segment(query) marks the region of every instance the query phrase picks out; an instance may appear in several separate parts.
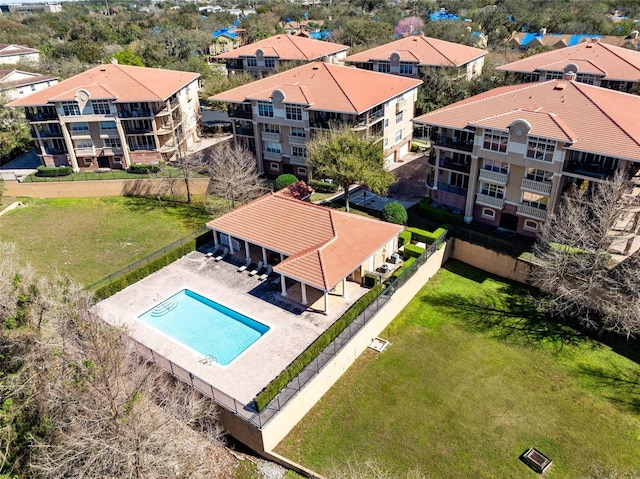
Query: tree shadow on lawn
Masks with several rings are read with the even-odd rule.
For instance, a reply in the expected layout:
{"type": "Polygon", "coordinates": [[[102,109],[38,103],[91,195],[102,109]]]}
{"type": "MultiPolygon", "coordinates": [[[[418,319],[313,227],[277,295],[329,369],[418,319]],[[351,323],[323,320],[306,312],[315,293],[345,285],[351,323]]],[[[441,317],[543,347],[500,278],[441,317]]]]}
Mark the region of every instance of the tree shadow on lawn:
{"type": "Polygon", "coordinates": [[[610,364],[608,369],[601,366],[581,364],[579,367],[580,374],[594,379],[597,387],[603,390],[603,397],[635,413],[640,413],[640,370],[636,369],[631,369],[625,370],[610,364]]]}
{"type": "Polygon", "coordinates": [[[210,216],[206,210],[205,205],[201,202],[186,203],[186,201],[178,201],[175,203],[170,199],[164,199],[160,200],[154,197],[140,196],[123,196],[121,200],[123,206],[127,208],[134,213],[143,214],[153,213],[155,211],[162,210],[164,214],[173,218],[181,222],[186,229],[195,231],[205,225],[206,220],[202,221],[202,217],[209,218],[210,216]]]}

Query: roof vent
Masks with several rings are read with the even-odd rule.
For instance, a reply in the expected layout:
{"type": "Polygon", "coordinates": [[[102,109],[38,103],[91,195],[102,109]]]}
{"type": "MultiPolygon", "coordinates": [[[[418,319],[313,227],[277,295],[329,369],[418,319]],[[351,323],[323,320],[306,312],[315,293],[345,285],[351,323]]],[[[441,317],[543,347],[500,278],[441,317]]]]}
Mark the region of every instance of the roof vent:
{"type": "Polygon", "coordinates": [[[567,84],[565,83],[558,83],[554,86],[554,90],[564,90],[566,88],[567,84]]]}
{"type": "Polygon", "coordinates": [[[312,67],[312,70],[316,70],[320,69],[316,66],[312,67]]]}

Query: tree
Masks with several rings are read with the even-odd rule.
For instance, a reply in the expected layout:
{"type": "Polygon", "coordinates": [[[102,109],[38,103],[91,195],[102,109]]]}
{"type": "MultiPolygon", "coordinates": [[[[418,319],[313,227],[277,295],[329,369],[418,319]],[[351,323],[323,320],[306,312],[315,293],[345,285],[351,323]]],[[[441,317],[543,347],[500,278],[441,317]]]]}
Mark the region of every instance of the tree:
{"type": "Polygon", "coordinates": [[[405,223],[409,217],[405,208],[401,203],[397,202],[391,202],[384,205],[381,211],[381,219],[388,222],[401,225],[405,223]]]}
{"type": "Polygon", "coordinates": [[[210,180],[208,193],[224,199],[224,211],[230,211],[239,203],[245,203],[262,195],[266,190],[264,182],[258,175],[256,160],[251,152],[240,146],[231,147],[227,142],[217,145],[201,157],[210,180]]]}
{"type": "Polygon", "coordinates": [[[119,64],[124,65],[140,66],[143,67],[145,66],[142,58],[135,54],[132,50],[126,49],[118,52],[112,56],[117,60],[119,64]]]}
{"type": "Polygon", "coordinates": [[[400,20],[394,29],[394,34],[404,36],[416,34],[420,32],[424,25],[423,19],[413,16],[411,17],[406,17],[400,20]]]}
{"type": "Polygon", "coordinates": [[[629,187],[624,175],[620,173],[606,182],[591,185],[587,182],[565,195],[556,212],[550,214],[543,228],[539,242],[534,246],[534,253],[539,263],[532,272],[531,283],[547,294],[545,305],[549,314],[562,318],[579,321],[588,328],[596,329],[601,334],[608,331],[630,336],[640,333],[640,267],[640,253],[636,252],[623,261],[616,264],[611,255],[610,249],[615,240],[627,240],[626,253],[638,231],[639,216],[638,205],[630,204],[628,197],[629,187]]]}
{"type": "Polygon", "coordinates": [[[319,134],[308,143],[308,165],[316,178],[331,178],[344,189],[344,198],[346,210],[349,211],[349,188],[352,184],[359,183],[366,186],[376,194],[385,194],[389,186],[396,181],[395,174],[384,169],[384,160],[382,147],[380,142],[373,138],[364,138],[358,135],[347,127],[334,128],[323,134],[319,134]]]}
{"type": "Polygon", "coordinates": [[[8,101],[4,93],[0,93],[0,166],[32,148],[32,140],[29,127],[24,117],[24,113],[22,108],[5,108],[3,105],[8,101]]]}
{"type": "Polygon", "coordinates": [[[275,181],[275,190],[277,191],[297,182],[298,178],[292,174],[282,174],[277,177],[275,181]]]}

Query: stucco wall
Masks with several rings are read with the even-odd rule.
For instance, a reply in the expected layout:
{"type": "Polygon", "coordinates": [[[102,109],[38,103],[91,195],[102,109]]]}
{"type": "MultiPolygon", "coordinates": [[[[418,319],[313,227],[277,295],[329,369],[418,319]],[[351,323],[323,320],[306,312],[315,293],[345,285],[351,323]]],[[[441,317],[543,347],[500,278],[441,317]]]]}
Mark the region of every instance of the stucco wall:
{"type": "MultiPolygon", "coordinates": [[[[153,195],[167,189],[166,183],[160,180],[144,179],[126,180],[68,181],[59,181],[43,183],[21,183],[10,181],[4,181],[5,190],[3,196],[45,198],[76,197],[124,196],[153,195]]],[[[209,183],[209,178],[195,178],[190,180],[190,189],[192,194],[201,195],[205,194],[209,183]]],[[[173,184],[174,193],[180,195],[186,194],[184,180],[176,178],[171,180],[173,184]]]]}

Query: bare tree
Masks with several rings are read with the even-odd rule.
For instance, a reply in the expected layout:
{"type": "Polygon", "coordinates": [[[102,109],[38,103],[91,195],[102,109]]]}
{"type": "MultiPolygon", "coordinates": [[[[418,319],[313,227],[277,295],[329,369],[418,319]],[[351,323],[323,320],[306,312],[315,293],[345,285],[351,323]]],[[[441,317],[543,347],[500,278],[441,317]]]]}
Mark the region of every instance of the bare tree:
{"type": "Polygon", "coordinates": [[[206,167],[207,174],[210,178],[209,193],[223,199],[225,211],[231,210],[238,204],[245,203],[265,193],[266,189],[264,181],[259,177],[256,165],[256,159],[250,151],[240,146],[231,146],[227,143],[220,143],[209,151],[202,159],[206,167]]]}
{"type": "Polygon", "coordinates": [[[548,294],[546,305],[550,314],[570,319],[577,319],[588,327],[597,329],[601,333],[610,331],[629,336],[640,332],[640,296],[638,288],[640,273],[638,251],[622,262],[614,260],[610,250],[615,241],[633,239],[637,233],[637,209],[629,195],[629,185],[623,174],[618,174],[610,180],[590,187],[587,183],[567,194],[555,212],[549,216],[545,224],[539,241],[534,248],[534,254],[541,264],[532,271],[531,283],[548,294]]]}

